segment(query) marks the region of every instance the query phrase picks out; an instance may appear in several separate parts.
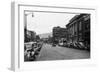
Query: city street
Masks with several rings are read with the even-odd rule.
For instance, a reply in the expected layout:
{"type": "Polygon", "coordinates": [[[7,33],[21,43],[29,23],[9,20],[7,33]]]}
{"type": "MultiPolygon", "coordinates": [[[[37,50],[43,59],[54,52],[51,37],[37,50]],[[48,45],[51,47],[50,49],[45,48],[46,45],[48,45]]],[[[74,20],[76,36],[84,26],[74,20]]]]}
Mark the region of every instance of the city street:
{"type": "Polygon", "coordinates": [[[69,48],[57,46],[55,47],[51,47],[53,46],[49,44],[45,44],[41,47],[43,48],[41,49],[39,57],[38,56],[37,61],[41,61],[50,60],[62,60],[66,59],[64,60],[75,59],[85,59],[90,58],[90,52],[89,52],[85,50],[81,50],[69,48]]]}

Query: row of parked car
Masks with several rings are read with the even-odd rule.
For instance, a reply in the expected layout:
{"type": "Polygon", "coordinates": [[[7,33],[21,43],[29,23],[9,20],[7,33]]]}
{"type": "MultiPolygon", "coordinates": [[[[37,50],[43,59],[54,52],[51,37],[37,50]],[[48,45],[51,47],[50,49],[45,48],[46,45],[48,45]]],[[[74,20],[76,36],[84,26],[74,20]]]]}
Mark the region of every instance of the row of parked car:
{"type": "Polygon", "coordinates": [[[36,60],[36,59],[38,56],[42,47],[42,43],[40,42],[36,43],[38,42],[27,42],[29,43],[24,43],[24,61],[32,61],[36,60]]]}
{"type": "Polygon", "coordinates": [[[67,43],[63,44],[63,46],[71,48],[73,48],[85,50],[90,50],[90,45],[89,44],[85,44],[82,42],[72,42],[74,43],[70,42],[72,43],[67,43]]]}

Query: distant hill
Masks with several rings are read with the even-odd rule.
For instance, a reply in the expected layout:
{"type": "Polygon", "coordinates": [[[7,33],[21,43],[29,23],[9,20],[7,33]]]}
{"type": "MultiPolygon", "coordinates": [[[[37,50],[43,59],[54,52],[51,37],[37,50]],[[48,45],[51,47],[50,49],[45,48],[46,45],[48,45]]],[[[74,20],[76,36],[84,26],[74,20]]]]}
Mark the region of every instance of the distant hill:
{"type": "Polygon", "coordinates": [[[52,37],[52,33],[42,33],[44,34],[39,34],[40,38],[48,38],[48,36],[52,37]]]}

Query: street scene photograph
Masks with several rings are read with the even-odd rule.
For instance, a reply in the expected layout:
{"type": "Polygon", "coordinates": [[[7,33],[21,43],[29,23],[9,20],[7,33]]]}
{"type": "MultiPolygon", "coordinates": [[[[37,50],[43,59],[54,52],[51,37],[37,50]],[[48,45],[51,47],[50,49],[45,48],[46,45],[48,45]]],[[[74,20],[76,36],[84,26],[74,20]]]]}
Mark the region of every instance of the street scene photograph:
{"type": "Polygon", "coordinates": [[[57,12],[35,11],[31,11],[25,10],[24,13],[24,62],[44,61],[61,60],[68,60],[85,59],[90,59],[91,49],[91,43],[90,37],[91,33],[90,29],[91,19],[91,14],[85,13],[69,13],[57,12]]]}

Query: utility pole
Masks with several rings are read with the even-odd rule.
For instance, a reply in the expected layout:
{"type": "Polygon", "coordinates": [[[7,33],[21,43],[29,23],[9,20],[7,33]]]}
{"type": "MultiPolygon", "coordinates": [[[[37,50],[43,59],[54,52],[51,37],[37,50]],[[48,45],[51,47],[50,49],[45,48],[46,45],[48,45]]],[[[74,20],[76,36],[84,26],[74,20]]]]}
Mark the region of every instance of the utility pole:
{"type": "Polygon", "coordinates": [[[27,37],[27,16],[31,14],[32,14],[32,17],[34,17],[34,16],[33,12],[29,13],[26,13],[26,11],[24,11],[24,21],[25,27],[24,32],[25,30],[24,37],[24,42],[28,42],[27,37]]]}

